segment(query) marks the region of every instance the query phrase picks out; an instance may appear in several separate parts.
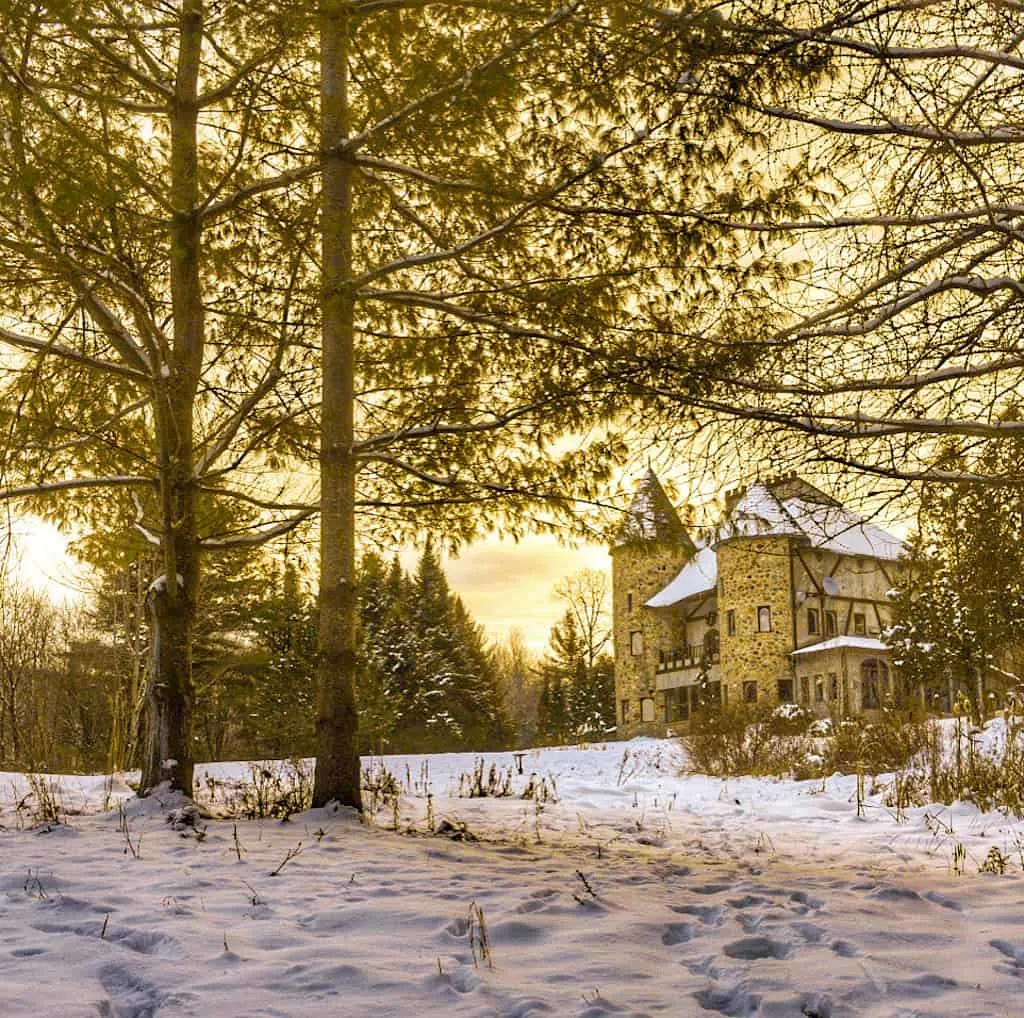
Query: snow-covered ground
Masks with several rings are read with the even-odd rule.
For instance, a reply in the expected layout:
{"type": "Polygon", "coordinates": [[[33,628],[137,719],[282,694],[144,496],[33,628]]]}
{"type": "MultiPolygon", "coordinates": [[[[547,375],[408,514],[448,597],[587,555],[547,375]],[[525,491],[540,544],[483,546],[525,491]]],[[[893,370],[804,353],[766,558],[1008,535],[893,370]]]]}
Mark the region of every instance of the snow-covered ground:
{"type": "MultiPolygon", "coordinates": [[[[879,782],[858,817],[855,777],[803,782],[682,776],[682,751],[670,741],[638,740],[625,744],[527,751],[519,764],[513,754],[485,754],[485,771],[512,772],[513,797],[459,798],[460,777],[475,768],[472,754],[383,759],[404,789],[397,812],[385,805],[368,824],[344,812],[312,811],[280,820],[208,820],[203,837],[165,822],[174,801],[132,800],[123,778],[59,778],[66,824],[33,826],[25,777],[0,774],[0,1017],[145,1018],[180,1016],[516,1016],[695,1015],[890,1018],[999,1018],[1024,1014],[1024,823],[965,805],[910,808],[898,818],[879,782]],[[520,799],[533,774],[556,792],[557,802],[520,799]],[[994,847],[1007,862],[1005,875],[978,872],[994,847]],[[490,961],[484,956],[479,917],[483,918],[490,961]]],[[[198,779],[230,784],[249,771],[245,764],[201,766],[198,779]]]]}

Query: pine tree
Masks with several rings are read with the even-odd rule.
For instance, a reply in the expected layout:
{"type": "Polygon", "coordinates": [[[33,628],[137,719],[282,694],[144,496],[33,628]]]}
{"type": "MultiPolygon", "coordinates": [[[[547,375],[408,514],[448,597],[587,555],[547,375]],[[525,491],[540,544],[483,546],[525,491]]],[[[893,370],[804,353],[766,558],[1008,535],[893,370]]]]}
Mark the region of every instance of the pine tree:
{"type": "Polygon", "coordinates": [[[545,737],[561,742],[571,739],[603,738],[614,725],[614,679],[610,659],[600,656],[590,661],[587,642],[581,633],[575,612],[570,607],[551,630],[548,653],[541,665],[541,674],[545,684],[541,699],[541,717],[539,728],[545,737]]]}
{"type": "MultiPolygon", "coordinates": [[[[1021,687],[1020,662],[1024,661],[1024,515],[1024,495],[1018,485],[952,486],[926,488],[919,513],[919,530],[911,544],[906,578],[894,595],[894,622],[889,637],[907,696],[923,695],[926,705],[950,710],[959,695],[967,699],[975,716],[981,716],[1008,688],[1021,687]]],[[[1024,453],[1018,440],[990,444],[973,463],[957,450],[944,455],[940,468],[1009,476],[1022,472],[1024,453]]]]}

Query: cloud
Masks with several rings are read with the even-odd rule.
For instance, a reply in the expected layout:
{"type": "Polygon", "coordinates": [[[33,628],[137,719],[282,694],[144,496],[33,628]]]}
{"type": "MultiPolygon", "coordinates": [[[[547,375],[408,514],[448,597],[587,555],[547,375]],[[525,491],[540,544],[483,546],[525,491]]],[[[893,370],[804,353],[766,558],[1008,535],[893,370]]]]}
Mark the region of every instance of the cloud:
{"type": "Polygon", "coordinates": [[[497,539],[485,541],[463,550],[459,557],[446,559],[444,565],[452,589],[459,594],[476,620],[483,625],[490,639],[503,640],[511,629],[520,629],[529,648],[539,653],[546,645],[550,629],[562,611],[553,589],[562,578],[583,568],[610,569],[610,559],[604,547],[595,545],[567,548],[549,536],[536,536],[516,543],[497,539]]]}

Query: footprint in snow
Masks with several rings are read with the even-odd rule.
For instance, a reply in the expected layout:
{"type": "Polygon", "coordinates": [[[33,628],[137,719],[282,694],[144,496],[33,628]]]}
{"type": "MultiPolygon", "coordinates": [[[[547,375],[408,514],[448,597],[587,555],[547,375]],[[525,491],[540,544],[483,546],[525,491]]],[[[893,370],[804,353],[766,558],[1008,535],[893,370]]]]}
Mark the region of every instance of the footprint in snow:
{"type": "Polygon", "coordinates": [[[803,905],[812,910],[819,910],[823,908],[824,904],[824,900],[810,896],[807,892],[801,891],[790,893],[789,900],[795,903],[803,905]]]}
{"type": "Polygon", "coordinates": [[[154,1018],[164,1001],[163,994],[147,981],[124,966],[113,963],[102,967],[99,972],[99,981],[110,998],[103,1010],[112,1018],[154,1018]]]}
{"type": "Polygon", "coordinates": [[[827,931],[823,927],[810,922],[801,921],[791,923],[791,928],[800,935],[803,939],[809,943],[820,943],[824,940],[827,931]]]}
{"type": "Polygon", "coordinates": [[[674,923],[668,925],[662,935],[662,943],[667,946],[672,946],[688,942],[691,938],[693,926],[688,923],[674,923]]]}
{"type": "Polygon", "coordinates": [[[675,905],[670,908],[678,914],[694,916],[704,925],[717,926],[722,923],[723,909],[719,906],[675,905]]]}
{"type": "Polygon", "coordinates": [[[916,903],[922,902],[921,894],[909,888],[894,886],[881,886],[871,892],[871,897],[881,901],[903,904],[916,903]]]}
{"type": "Polygon", "coordinates": [[[715,985],[699,991],[693,995],[703,1009],[717,1012],[729,1018],[751,1018],[760,1011],[761,996],[749,992],[742,987],[726,987],[715,985]]]}
{"type": "Polygon", "coordinates": [[[786,942],[765,936],[751,936],[726,944],[722,951],[729,957],[744,960],[774,959],[779,960],[788,958],[793,952],[793,946],[786,942]]]}
{"type": "Polygon", "coordinates": [[[1020,978],[1024,978],[1024,949],[1018,947],[1004,939],[993,939],[988,943],[994,948],[1010,960],[1009,963],[999,963],[995,965],[996,970],[1020,978]]]}
{"type": "Polygon", "coordinates": [[[945,908],[960,912],[965,911],[965,905],[936,891],[930,891],[923,896],[933,903],[945,908]]]}

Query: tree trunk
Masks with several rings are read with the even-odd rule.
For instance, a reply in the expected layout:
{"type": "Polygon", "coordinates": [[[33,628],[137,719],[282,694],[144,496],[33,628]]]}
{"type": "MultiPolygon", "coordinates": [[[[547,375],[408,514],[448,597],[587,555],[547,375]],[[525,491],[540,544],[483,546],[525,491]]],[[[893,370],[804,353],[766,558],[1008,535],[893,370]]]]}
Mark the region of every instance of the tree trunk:
{"type": "Polygon", "coordinates": [[[176,611],[169,595],[168,585],[162,576],[154,585],[149,596],[152,650],[151,672],[146,701],[146,735],[143,760],[142,789],[147,792],[164,782],[169,782],[171,787],[192,794],[193,766],[191,749],[192,683],[182,679],[190,676],[189,643],[185,637],[186,625],[180,611],[176,611]]]}
{"type": "Polygon", "coordinates": [[[184,0],[180,17],[180,42],[170,120],[171,151],[170,192],[175,212],[171,224],[169,258],[173,343],[168,363],[159,366],[155,407],[160,479],[163,575],[151,591],[152,669],[147,700],[148,730],[142,780],[143,791],[164,781],[191,796],[193,792],[192,710],[193,694],[191,653],[199,575],[199,552],[196,521],[193,412],[203,358],[204,314],[200,276],[201,226],[198,214],[198,85],[203,37],[203,0],[184,0]]]}
{"type": "Polygon", "coordinates": [[[338,0],[323,0],[319,14],[321,51],[322,245],[322,399],[320,449],[321,501],[317,757],[313,796],[314,807],[333,801],[361,810],[360,765],[357,747],[358,722],[355,696],[356,650],[354,394],[354,296],[350,283],[352,276],[352,163],[338,150],[350,133],[348,102],[348,63],[352,23],[347,6],[338,0]]]}

